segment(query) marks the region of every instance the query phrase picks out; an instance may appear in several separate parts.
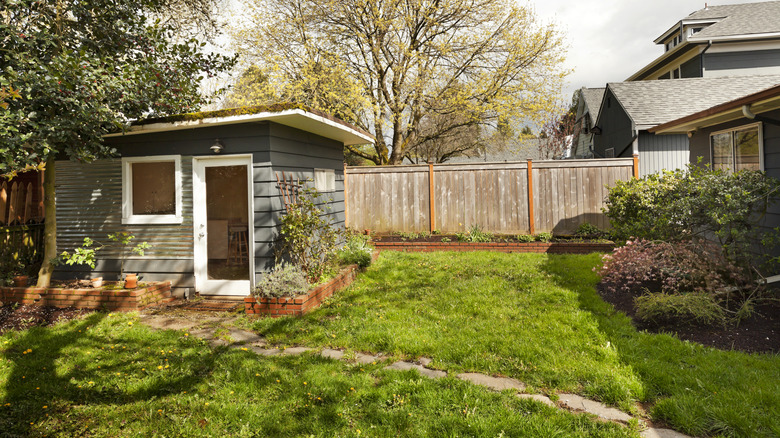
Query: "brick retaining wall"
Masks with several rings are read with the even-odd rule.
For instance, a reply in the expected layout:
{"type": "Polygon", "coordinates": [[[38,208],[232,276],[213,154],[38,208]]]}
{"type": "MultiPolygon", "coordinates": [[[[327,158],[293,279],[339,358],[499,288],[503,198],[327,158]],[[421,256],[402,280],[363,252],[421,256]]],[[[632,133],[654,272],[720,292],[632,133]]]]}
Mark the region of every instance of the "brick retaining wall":
{"type": "Polygon", "coordinates": [[[508,253],[546,253],[569,254],[586,254],[594,252],[611,252],[614,248],[614,243],[570,242],[493,242],[481,243],[459,242],[387,242],[377,241],[371,243],[379,250],[388,250],[410,252],[455,251],[488,251],[508,253]]]}
{"type": "Polygon", "coordinates": [[[56,307],[60,308],[69,307],[74,307],[82,309],[103,309],[113,311],[129,311],[140,310],[151,305],[171,301],[171,281],[163,282],[149,282],[145,288],[108,290],[101,288],[67,289],[63,288],[11,287],[0,287],[0,299],[4,304],[15,303],[56,307]]]}

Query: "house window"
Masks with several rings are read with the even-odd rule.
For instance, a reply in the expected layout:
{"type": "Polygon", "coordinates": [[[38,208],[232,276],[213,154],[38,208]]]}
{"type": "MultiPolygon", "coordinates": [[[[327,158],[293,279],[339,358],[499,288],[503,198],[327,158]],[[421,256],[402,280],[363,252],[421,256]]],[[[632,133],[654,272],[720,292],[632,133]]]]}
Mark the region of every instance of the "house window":
{"type": "Polygon", "coordinates": [[[710,136],[712,164],[713,168],[734,171],[745,170],[763,170],[763,143],[760,123],[733,129],[714,133],[710,136]]]}
{"type": "Polygon", "coordinates": [[[335,192],[335,169],[315,169],[315,187],[317,191],[322,192],[335,192]]]}
{"type": "Polygon", "coordinates": [[[122,190],[123,194],[122,219],[122,224],[157,224],[182,223],[182,196],[180,156],[155,156],[153,157],[123,158],[122,163],[123,183],[122,190]]]}

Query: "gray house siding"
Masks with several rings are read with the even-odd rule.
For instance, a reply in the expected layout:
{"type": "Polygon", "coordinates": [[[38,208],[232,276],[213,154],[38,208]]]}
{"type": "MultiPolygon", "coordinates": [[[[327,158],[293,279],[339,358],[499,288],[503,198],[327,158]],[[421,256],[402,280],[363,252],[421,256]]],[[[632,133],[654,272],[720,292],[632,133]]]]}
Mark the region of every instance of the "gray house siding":
{"type": "Polygon", "coordinates": [[[602,134],[594,136],[594,149],[596,158],[604,158],[606,149],[614,148],[615,157],[632,155],[633,124],[630,118],[613,94],[610,89],[607,89],[603,100],[598,119],[598,127],[602,129],[602,134]]]}
{"type": "Polygon", "coordinates": [[[638,138],[639,154],[639,174],[642,176],[660,172],[665,169],[672,170],[684,167],[689,161],[689,143],[686,135],[656,135],[645,131],[641,131],[638,138]]]}
{"type": "MultiPolygon", "coordinates": [[[[711,164],[710,135],[715,132],[757,123],[753,120],[743,118],[734,121],[699,130],[692,136],[691,141],[690,161],[696,164],[701,156],[701,165],[711,164]]],[[[780,180],[780,126],[768,123],[762,123],[762,133],[764,145],[764,169],[767,175],[780,180]]],[[[780,203],[776,203],[769,208],[765,217],[765,226],[772,228],[780,226],[780,203]]],[[[775,120],[780,120],[780,109],[760,115],[775,120]]]]}
{"type": "Polygon", "coordinates": [[[709,77],[726,76],[738,74],[743,76],[746,75],[775,74],[780,73],[780,49],[768,50],[716,53],[706,53],[704,56],[704,76],[709,77]]]}
{"type": "Polygon", "coordinates": [[[681,70],[681,78],[691,78],[702,77],[701,58],[700,56],[696,56],[696,57],[682,64],[680,68],[681,70]]]}
{"type": "MultiPolygon", "coordinates": [[[[225,146],[221,155],[251,154],[253,163],[255,277],[271,268],[274,260],[273,243],[278,235],[278,221],[284,209],[274,173],[283,171],[302,181],[314,179],[314,168],[335,169],[336,179],[335,192],[326,194],[334,200],[328,204],[336,224],[344,225],[343,147],[341,143],[293,128],[270,122],[252,123],[115,137],[106,140],[124,157],[167,155],[181,155],[183,215],[183,224],[165,225],[122,225],[122,159],[100,160],[93,163],[58,162],[57,185],[58,251],[70,250],[82,244],[84,236],[106,241],[108,232],[127,231],[133,233],[139,242],[145,241],[153,245],[143,258],[128,258],[125,263],[125,270],[142,273],[145,280],[172,280],[175,287],[194,287],[192,156],[215,156],[209,148],[217,138],[225,146]]],[[[57,277],[64,278],[79,275],[103,275],[110,279],[115,277],[119,270],[119,255],[117,251],[105,250],[99,253],[97,266],[93,271],[83,266],[64,266],[58,269],[57,277]]]]}

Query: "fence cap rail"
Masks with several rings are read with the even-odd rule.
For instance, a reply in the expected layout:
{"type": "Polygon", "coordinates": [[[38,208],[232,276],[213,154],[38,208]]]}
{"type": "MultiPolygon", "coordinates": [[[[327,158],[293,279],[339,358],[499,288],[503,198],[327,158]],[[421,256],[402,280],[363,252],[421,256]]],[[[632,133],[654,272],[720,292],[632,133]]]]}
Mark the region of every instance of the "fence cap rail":
{"type": "MultiPolygon", "coordinates": [[[[537,168],[577,168],[600,167],[633,167],[633,157],[627,158],[592,159],[546,160],[532,161],[532,167],[537,168]]],[[[461,170],[517,169],[527,169],[528,161],[509,161],[507,162],[485,162],[463,163],[447,163],[433,164],[434,172],[461,170]]],[[[407,165],[377,166],[345,166],[345,172],[349,174],[372,173],[421,173],[429,171],[429,164],[409,164],[407,165]]]]}

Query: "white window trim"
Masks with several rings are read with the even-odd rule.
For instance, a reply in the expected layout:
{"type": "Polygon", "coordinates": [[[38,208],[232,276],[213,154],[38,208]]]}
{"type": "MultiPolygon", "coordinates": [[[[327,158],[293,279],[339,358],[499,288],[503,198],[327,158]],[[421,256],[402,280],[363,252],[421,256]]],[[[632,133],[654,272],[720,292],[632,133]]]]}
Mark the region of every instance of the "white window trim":
{"type": "MultiPolygon", "coordinates": [[[[710,157],[709,164],[714,168],[712,137],[719,134],[730,133],[734,133],[732,132],[747,130],[754,127],[758,127],[759,158],[759,167],[761,171],[765,171],[764,162],[764,151],[763,128],[763,124],[760,122],[748,124],[709,133],[709,141],[708,145],[710,157]]],[[[735,150],[733,142],[733,135],[732,137],[732,162],[736,163],[735,150]]],[[[732,173],[735,169],[730,169],[732,173]]]]}
{"type": "Polygon", "coordinates": [[[122,224],[180,224],[183,222],[182,215],[182,186],[181,155],[161,155],[159,156],[151,156],[122,158],[122,224]],[[173,215],[133,215],[132,210],[133,189],[132,186],[132,163],[170,162],[173,161],[175,166],[175,174],[174,178],[175,188],[175,209],[176,213],[173,215]]]}

